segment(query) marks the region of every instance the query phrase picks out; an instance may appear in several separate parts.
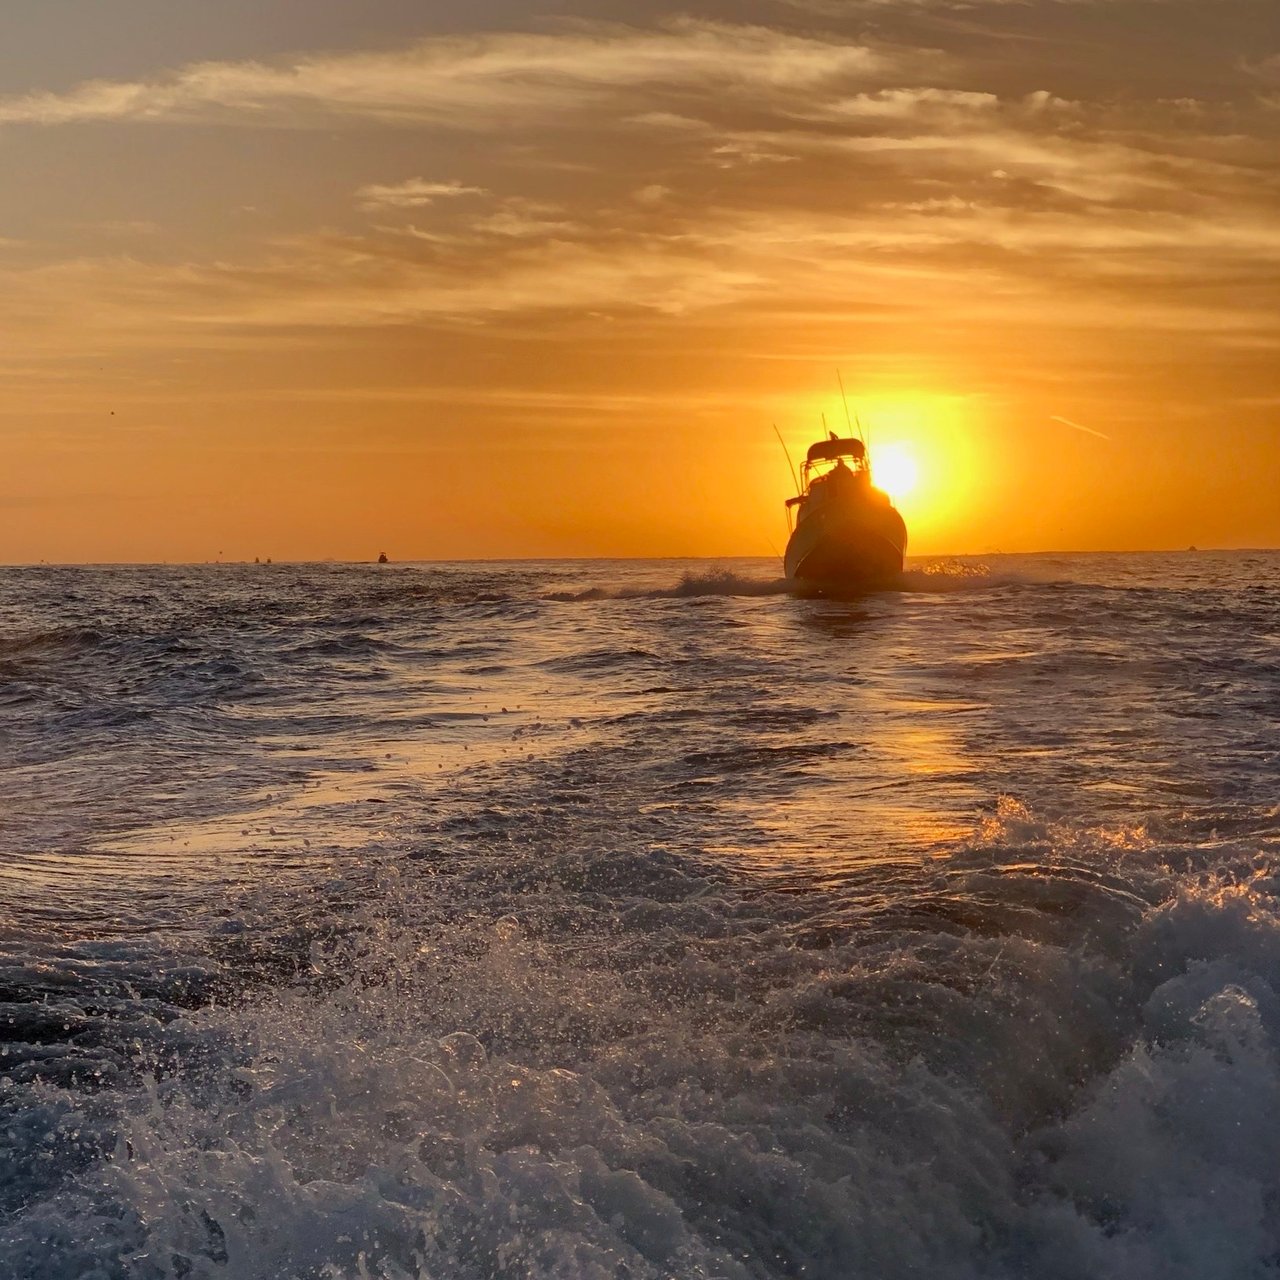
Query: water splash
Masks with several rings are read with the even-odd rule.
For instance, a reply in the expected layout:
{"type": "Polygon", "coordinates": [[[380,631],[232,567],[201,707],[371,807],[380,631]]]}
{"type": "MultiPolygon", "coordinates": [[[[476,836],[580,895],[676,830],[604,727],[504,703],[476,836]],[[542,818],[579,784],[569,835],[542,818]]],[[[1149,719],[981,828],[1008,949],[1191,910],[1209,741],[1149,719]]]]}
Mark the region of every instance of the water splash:
{"type": "Polygon", "coordinates": [[[550,592],[543,598],[559,602],[575,602],[609,600],[688,599],[708,597],[751,598],[786,594],[794,586],[785,578],[765,579],[719,570],[708,573],[685,573],[674,586],[615,588],[591,587],[580,590],[550,592]]]}

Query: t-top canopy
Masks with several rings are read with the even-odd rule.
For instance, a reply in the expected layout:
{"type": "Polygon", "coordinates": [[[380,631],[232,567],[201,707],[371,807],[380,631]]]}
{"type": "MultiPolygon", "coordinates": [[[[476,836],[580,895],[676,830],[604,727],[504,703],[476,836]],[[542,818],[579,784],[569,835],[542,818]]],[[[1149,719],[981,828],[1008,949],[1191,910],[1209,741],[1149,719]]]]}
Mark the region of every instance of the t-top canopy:
{"type": "Polygon", "coordinates": [[[861,461],[865,456],[865,445],[861,440],[854,438],[833,438],[816,443],[809,448],[806,461],[810,464],[819,461],[832,461],[840,457],[851,457],[861,461]]]}

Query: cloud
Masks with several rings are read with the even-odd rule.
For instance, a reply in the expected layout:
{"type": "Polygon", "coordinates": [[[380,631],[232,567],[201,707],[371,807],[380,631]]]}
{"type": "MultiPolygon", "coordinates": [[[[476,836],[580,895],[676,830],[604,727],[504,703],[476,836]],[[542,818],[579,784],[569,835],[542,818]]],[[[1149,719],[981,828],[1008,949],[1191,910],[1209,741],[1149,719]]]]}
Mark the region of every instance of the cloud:
{"type": "Polygon", "coordinates": [[[903,266],[916,271],[934,269],[941,276],[955,272],[957,264],[1004,262],[1003,271],[1046,282],[1067,274],[1078,285],[1105,280],[1181,283],[1231,278],[1232,272],[1280,270],[1280,223],[1259,210],[1228,215],[1216,209],[1201,218],[1181,213],[1129,211],[1099,219],[1061,210],[1019,211],[973,202],[942,200],[917,204],[890,202],[880,209],[866,209],[856,218],[810,211],[739,213],[685,232],[685,238],[711,251],[741,258],[773,257],[781,277],[784,265],[849,263],[855,259],[903,266]]]}
{"type": "Polygon", "coordinates": [[[360,207],[367,210],[418,208],[432,204],[438,200],[471,195],[487,195],[483,188],[465,185],[457,181],[431,182],[416,177],[394,184],[369,184],[358,189],[355,194],[360,207]]]}
{"type": "MultiPolygon", "coordinates": [[[[1256,60],[1250,59],[1243,60],[1241,64],[1244,73],[1269,88],[1273,86],[1280,87],[1280,53],[1256,60]]],[[[1261,106],[1273,110],[1280,109],[1280,93],[1263,92],[1258,95],[1257,100],[1261,106]]]]}
{"type": "Polygon", "coordinates": [[[1179,199],[1194,202],[1221,197],[1238,208],[1273,199],[1278,180],[1272,142],[1237,131],[1217,133],[1188,129],[1181,103],[1143,104],[1138,119],[1126,118],[1111,108],[1068,102],[1040,91],[1007,99],[993,94],[922,87],[894,89],[805,104],[755,130],[703,128],[710,161],[720,164],[726,155],[763,153],[778,158],[841,156],[853,167],[898,175],[899,184],[981,184],[990,200],[994,184],[1005,185],[1004,201],[1014,206],[1053,197],[1073,203],[1152,205],[1179,199]]]}
{"type": "Polygon", "coordinates": [[[1200,334],[1205,342],[1273,335],[1280,330],[1266,281],[1280,269],[1280,227],[1262,212],[1188,214],[1130,211],[1100,219],[1054,209],[1026,213],[959,198],[865,203],[855,216],[809,209],[709,210],[657,220],[625,193],[635,221],[627,225],[621,208],[570,218],[554,205],[524,200],[503,200],[491,213],[436,232],[396,226],[347,235],[304,235],[277,242],[268,255],[237,262],[149,263],[129,257],[95,258],[0,271],[12,351],[64,343],[72,331],[78,346],[197,346],[238,340],[253,346],[267,328],[281,334],[394,325],[473,325],[595,313],[679,319],[731,309],[736,323],[783,309],[796,317],[831,311],[905,323],[1009,325],[1166,330],[1200,334]]]}
{"type": "Polygon", "coordinates": [[[748,134],[744,133],[726,138],[712,146],[710,154],[712,161],[720,167],[730,168],[739,165],[755,165],[788,163],[796,159],[784,137],[779,139],[784,145],[771,145],[763,134],[748,134]]]}
{"type": "MultiPolygon", "coordinates": [[[[862,14],[869,10],[886,9],[900,9],[910,11],[940,10],[963,11],[1011,7],[1030,8],[1037,0],[776,0],[785,7],[830,18],[862,14]]],[[[1042,0],[1047,4],[1070,7],[1103,9],[1120,4],[1174,5],[1187,4],[1189,0],[1042,0]]]]}
{"type": "Polygon", "coordinates": [[[557,215],[564,213],[561,206],[547,202],[535,201],[516,197],[506,200],[497,211],[472,223],[472,232],[516,239],[560,239],[581,234],[584,230],[580,224],[557,215]]]}
{"type": "Polygon", "coordinates": [[[1065,417],[1057,415],[1050,415],[1050,420],[1078,431],[1109,442],[1111,437],[1098,430],[1085,426],[1065,417]]]}
{"type": "Polygon", "coordinates": [[[280,244],[272,257],[244,263],[150,263],[128,257],[80,259],[0,273],[7,304],[0,337],[8,347],[7,358],[65,349],[72,329],[80,351],[215,346],[227,341],[254,345],[263,330],[356,329],[383,325],[481,323],[500,319],[606,311],[674,316],[716,307],[759,292],[762,282],[737,263],[714,261],[697,247],[640,238],[615,238],[605,241],[538,238],[516,209],[498,213],[469,237],[309,236],[280,244]]]}
{"type": "Polygon", "coordinates": [[[63,93],[36,93],[0,99],[0,124],[61,125],[94,121],[175,122],[207,121],[296,127],[330,125],[335,117],[372,119],[391,124],[436,123],[458,128],[485,127],[498,119],[517,124],[533,116],[570,109],[627,90],[680,86],[748,95],[802,91],[845,80],[873,80],[897,70],[907,55],[830,38],[784,33],[764,27],[681,20],[646,29],[617,26],[583,27],[564,34],[503,33],[429,39],[397,51],[306,56],[278,65],[255,62],[197,63],[149,81],[90,81],[63,93]]]}
{"type": "Polygon", "coordinates": [[[1000,99],[993,93],[924,86],[920,87],[897,87],[835,100],[815,111],[805,112],[811,118],[824,118],[836,121],[873,121],[886,122],[923,119],[944,120],[966,119],[975,113],[988,112],[1000,106],[1000,99]]]}
{"type": "Polygon", "coordinates": [[[0,273],[14,340],[31,346],[60,323],[105,343],[214,343],[274,329],[278,340],[323,329],[539,322],[549,317],[594,315],[673,321],[732,306],[734,322],[780,308],[793,317],[827,310],[966,323],[1137,324],[1249,341],[1275,332],[1258,277],[1280,261],[1276,161],[1266,125],[1211,104],[1190,118],[1183,99],[1070,101],[1028,77],[1013,94],[983,89],[965,67],[908,51],[755,27],[684,21],[651,28],[584,26],[553,35],[497,34],[429,40],[397,52],[303,57],[283,65],[207,63],[133,85],[95,83],[61,94],[0,100],[0,121],[217,120],[291,126],[350,119],[487,129],[484,148],[472,137],[431,139],[433,168],[462,178],[366,182],[363,168],[341,186],[341,210],[322,209],[311,223],[346,228],[345,235],[302,229],[287,237],[185,249],[186,262],[142,261],[177,250],[171,235],[136,258],[87,257],[0,273]],[[511,124],[546,122],[552,112],[571,129],[546,129],[513,147],[511,124]],[[354,200],[378,225],[369,228],[350,216],[354,200]]]}

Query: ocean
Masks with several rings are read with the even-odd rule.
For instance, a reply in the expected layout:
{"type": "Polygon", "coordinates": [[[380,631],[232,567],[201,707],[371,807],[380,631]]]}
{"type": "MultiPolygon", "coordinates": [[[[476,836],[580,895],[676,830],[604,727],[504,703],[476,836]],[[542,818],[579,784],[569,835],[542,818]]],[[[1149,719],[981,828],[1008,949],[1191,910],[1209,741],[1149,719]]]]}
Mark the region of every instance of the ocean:
{"type": "Polygon", "coordinates": [[[913,564],[900,589],[844,601],[791,596],[768,560],[8,568],[0,572],[0,1269],[3,1280],[653,1278],[1248,1280],[1280,1272],[1280,553],[1000,556],[913,564]]]}

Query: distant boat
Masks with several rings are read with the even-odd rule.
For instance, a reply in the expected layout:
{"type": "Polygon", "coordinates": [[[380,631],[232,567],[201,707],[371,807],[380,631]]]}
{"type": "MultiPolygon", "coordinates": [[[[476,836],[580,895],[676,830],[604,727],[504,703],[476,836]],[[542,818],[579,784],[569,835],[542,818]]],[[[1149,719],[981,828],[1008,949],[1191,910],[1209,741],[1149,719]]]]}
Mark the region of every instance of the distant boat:
{"type": "Polygon", "coordinates": [[[379,554],[377,561],[378,564],[386,564],[390,562],[385,551],[379,554]]]}
{"type": "Polygon", "coordinates": [[[801,470],[799,495],[787,500],[789,520],[794,508],[795,522],[784,556],[785,576],[802,585],[829,590],[854,590],[887,585],[902,573],[907,537],[905,523],[886,493],[874,487],[866,446],[861,439],[837,437],[833,432],[828,439],[811,445],[801,470]]]}

